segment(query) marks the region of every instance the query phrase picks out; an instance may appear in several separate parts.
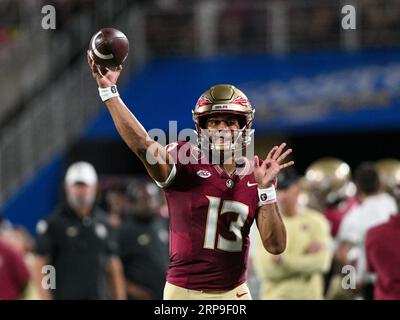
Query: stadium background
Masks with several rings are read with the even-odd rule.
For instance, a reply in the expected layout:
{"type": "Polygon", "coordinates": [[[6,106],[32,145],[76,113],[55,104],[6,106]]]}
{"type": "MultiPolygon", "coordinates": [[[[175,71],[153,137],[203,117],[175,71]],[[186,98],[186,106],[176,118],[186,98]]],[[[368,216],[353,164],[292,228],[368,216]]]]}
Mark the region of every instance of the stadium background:
{"type": "Polygon", "coordinates": [[[147,129],[155,128],[168,129],[168,120],[177,121],[179,129],[192,128],[191,111],[200,93],[215,83],[232,83],[246,92],[256,109],[256,151],[263,153],[276,142],[286,141],[293,147],[297,170],[302,173],[311,162],[323,156],[335,156],[345,161],[353,168],[362,161],[399,156],[398,138],[400,123],[400,32],[400,7],[397,0],[322,1],[200,1],[163,0],[153,1],[11,1],[0,1],[0,63],[1,69],[0,90],[2,99],[0,115],[0,202],[3,214],[13,223],[25,225],[33,235],[37,221],[51,212],[62,197],[62,180],[67,166],[77,160],[86,160],[94,164],[101,177],[143,175],[144,168],[120,139],[108,114],[101,103],[86,63],[86,49],[91,36],[102,27],[111,26],[122,30],[130,39],[131,49],[119,86],[123,98],[147,129]],[[341,29],[341,8],[346,4],[353,4],[357,11],[357,30],[341,29]],[[46,4],[53,4],[57,9],[56,30],[44,30],[41,25],[42,18],[41,7],[46,4]]]}

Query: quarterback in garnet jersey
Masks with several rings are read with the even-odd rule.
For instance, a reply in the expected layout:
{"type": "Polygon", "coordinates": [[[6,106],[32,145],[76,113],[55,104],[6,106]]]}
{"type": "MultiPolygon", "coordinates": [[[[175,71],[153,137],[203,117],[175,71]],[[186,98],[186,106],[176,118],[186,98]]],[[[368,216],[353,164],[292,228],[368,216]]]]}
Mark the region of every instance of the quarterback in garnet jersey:
{"type": "MultiPolygon", "coordinates": [[[[254,175],[250,174],[250,165],[247,160],[231,177],[220,165],[200,164],[190,164],[183,165],[176,161],[176,170],[167,185],[158,184],[164,188],[170,214],[170,265],[166,281],[174,285],[195,290],[212,291],[219,291],[230,290],[245,282],[245,275],[249,246],[249,231],[255,217],[258,203],[257,183],[255,182],[254,175]]],[[[169,148],[171,154],[178,150],[186,142],[180,142],[169,148]]]]}
{"type": "Polygon", "coordinates": [[[152,139],[119,97],[116,87],[116,83],[122,69],[121,66],[104,74],[88,54],[88,61],[99,88],[100,96],[105,103],[120,135],[134,153],[141,159],[149,174],[166,193],[170,217],[170,262],[164,294],[164,299],[251,299],[245,277],[249,245],[249,233],[250,227],[255,219],[265,249],[272,254],[281,254],[286,248],[286,231],[279,213],[274,185],[279,171],[292,165],[293,161],[283,163],[287,156],[292,152],[291,148],[284,151],[285,143],[272,148],[262,162],[256,155],[251,161],[240,153],[250,145],[254,110],[244,93],[231,85],[223,84],[214,86],[201,95],[193,110],[193,114],[197,135],[197,143],[180,142],[164,147],[152,139]]]}

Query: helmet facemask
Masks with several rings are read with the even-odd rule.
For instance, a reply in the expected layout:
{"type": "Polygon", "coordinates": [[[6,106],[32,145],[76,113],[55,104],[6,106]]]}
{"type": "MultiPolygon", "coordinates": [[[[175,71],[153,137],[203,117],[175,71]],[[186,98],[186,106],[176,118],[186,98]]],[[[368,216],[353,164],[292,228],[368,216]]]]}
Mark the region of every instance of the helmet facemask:
{"type": "MultiPolygon", "coordinates": [[[[240,125],[240,129],[214,129],[206,128],[207,117],[201,117],[200,121],[196,123],[196,132],[198,136],[198,143],[199,147],[203,150],[208,150],[220,152],[232,152],[239,151],[246,148],[251,142],[251,137],[254,131],[255,130],[250,129],[251,124],[245,119],[239,121],[240,125]]],[[[243,115],[241,118],[245,118],[243,115]]]]}

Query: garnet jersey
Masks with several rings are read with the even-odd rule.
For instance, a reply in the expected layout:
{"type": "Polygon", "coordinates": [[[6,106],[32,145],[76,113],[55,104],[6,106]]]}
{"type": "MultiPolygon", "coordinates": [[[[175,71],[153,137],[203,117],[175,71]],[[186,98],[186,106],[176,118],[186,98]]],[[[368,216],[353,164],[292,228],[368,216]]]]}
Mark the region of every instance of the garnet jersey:
{"type": "Polygon", "coordinates": [[[165,184],[157,183],[164,188],[170,217],[170,260],[167,281],[172,284],[189,289],[208,291],[220,291],[229,290],[245,282],[245,276],[250,242],[249,237],[249,231],[256,214],[258,199],[257,186],[249,159],[244,159],[242,167],[237,169],[231,177],[218,165],[202,164],[199,155],[199,150],[190,143],[180,142],[167,147],[168,152],[175,160],[175,165],[165,184]],[[185,164],[181,156],[192,159],[192,163],[185,164]]]}
{"type": "Polygon", "coordinates": [[[347,214],[348,213],[354,208],[358,206],[360,202],[357,197],[349,197],[344,200],[337,205],[324,211],[325,216],[329,222],[331,227],[331,233],[332,237],[336,237],[338,233],[340,226],[341,223],[347,214]]]}

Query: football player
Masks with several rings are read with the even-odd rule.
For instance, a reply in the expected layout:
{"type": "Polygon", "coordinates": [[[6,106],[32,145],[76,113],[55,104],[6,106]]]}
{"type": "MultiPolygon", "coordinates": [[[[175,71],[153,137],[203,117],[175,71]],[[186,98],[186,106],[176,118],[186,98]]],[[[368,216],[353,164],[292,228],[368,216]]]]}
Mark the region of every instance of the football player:
{"type": "MultiPolygon", "coordinates": [[[[326,157],[317,160],[310,164],[305,173],[303,184],[306,190],[308,198],[308,206],[323,213],[330,225],[331,233],[334,240],[330,249],[334,252],[337,246],[336,239],[341,222],[350,211],[359,205],[359,201],[356,195],[356,189],[354,184],[351,180],[351,173],[350,166],[345,162],[336,158],[326,157]]],[[[330,270],[325,276],[325,289],[327,299],[347,299],[350,295],[351,291],[344,290],[342,287],[342,272],[341,274],[342,265],[334,257],[330,270]]]]}
{"type": "MultiPolygon", "coordinates": [[[[377,300],[400,300],[400,274],[398,266],[400,265],[400,252],[397,245],[400,241],[400,214],[398,213],[391,216],[389,221],[369,229],[366,236],[365,246],[367,270],[374,273],[376,277],[376,281],[374,284],[374,289],[373,298],[377,300]]],[[[395,198],[398,208],[400,203],[400,160],[387,158],[380,160],[376,163],[378,169],[382,184],[385,190],[395,198]]]]}
{"type": "Polygon", "coordinates": [[[304,184],[309,199],[308,206],[323,213],[330,223],[332,236],[336,237],[341,222],[348,212],[360,203],[355,195],[355,187],[351,180],[351,173],[349,165],[340,159],[332,158],[321,158],[310,164],[305,173],[304,184]]]}
{"type": "Polygon", "coordinates": [[[150,138],[146,131],[120,98],[116,86],[122,67],[104,73],[93,61],[88,53],[88,61],[99,89],[100,96],[105,103],[120,135],[133,152],[141,159],[151,177],[165,191],[170,217],[170,259],[163,299],[252,299],[246,283],[246,274],[249,245],[249,230],[255,219],[265,248],[270,254],[281,254],[286,248],[286,231],[278,209],[274,183],[278,173],[282,170],[292,165],[293,161],[285,162],[286,157],[292,152],[291,148],[284,151],[286,143],[273,147],[262,162],[256,155],[252,161],[246,158],[236,159],[236,152],[250,145],[254,110],[246,96],[232,85],[216,85],[202,94],[194,108],[193,115],[200,148],[188,142],[180,142],[174,143],[165,148],[150,138]],[[208,161],[210,156],[221,155],[219,163],[208,161]]]}

